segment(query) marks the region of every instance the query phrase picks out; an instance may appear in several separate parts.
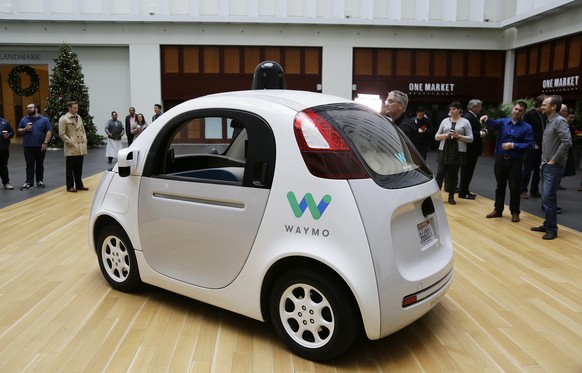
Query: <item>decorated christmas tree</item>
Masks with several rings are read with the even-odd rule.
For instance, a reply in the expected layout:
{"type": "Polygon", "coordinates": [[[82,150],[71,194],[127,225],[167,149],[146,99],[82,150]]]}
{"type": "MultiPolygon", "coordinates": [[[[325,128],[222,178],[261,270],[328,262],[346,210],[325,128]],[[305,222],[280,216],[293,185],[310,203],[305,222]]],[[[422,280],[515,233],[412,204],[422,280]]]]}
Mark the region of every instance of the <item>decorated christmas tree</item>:
{"type": "Polygon", "coordinates": [[[58,136],[58,122],[60,117],[68,112],[68,102],[75,101],[79,104],[79,110],[78,114],[82,119],[84,124],[89,147],[100,143],[102,137],[96,134],[97,130],[93,122],[93,118],[89,113],[89,100],[88,89],[85,85],[81,66],[77,54],[73,52],[70,46],[65,43],[60,46],[58,56],[54,59],[55,63],[49,83],[49,94],[46,101],[46,115],[52,124],[53,130],[53,137],[52,146],[57,147],[63,147],[62,141],[58,136]]]}

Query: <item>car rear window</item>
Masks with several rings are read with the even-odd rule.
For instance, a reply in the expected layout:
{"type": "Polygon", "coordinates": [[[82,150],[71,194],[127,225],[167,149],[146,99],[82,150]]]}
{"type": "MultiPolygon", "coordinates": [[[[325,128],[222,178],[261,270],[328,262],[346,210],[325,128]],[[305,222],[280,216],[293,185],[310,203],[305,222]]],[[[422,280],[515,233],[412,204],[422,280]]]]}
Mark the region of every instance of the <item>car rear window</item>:
{"type": "Polygon", "coordinates": [[[432,179],[432,173],[428,166],[407,137],[385,117],[360,104],[352,103],[344,103],[340,104],[320,106],[311,109],[334,125],[351,145],[373,179],[380,185],[387,188],[402,188],[426,182],[432,179]]]}

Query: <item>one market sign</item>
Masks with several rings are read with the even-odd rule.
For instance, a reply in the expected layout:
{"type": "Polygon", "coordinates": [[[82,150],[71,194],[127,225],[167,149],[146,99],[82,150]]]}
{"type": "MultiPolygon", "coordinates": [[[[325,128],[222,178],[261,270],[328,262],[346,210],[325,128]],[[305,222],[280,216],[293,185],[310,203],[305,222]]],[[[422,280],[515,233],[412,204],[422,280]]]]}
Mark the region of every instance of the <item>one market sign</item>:
{"type": "Polygon", "coordinates": [[[575,76],[558,77],[546,79],[542,80],[542,91],[555,91],[574,90],[579,89],[580,77],[579,75],[573,75],[575,76]]]}

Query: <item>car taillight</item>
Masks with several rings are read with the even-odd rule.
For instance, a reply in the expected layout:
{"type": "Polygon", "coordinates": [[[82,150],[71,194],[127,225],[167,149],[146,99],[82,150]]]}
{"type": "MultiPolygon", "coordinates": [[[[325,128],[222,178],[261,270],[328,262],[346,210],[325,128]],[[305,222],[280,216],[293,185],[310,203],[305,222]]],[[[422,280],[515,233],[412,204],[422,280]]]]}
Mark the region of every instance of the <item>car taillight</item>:
{"type": "Polygon", "coordinates": [[[310,110],[305,110],[297,114],[294,121],[294,132],[301,153],[308,169],[314,176],[331,179],[360,179],[369,177],[366,171],[350,146],[343,137],[334,127],[318,114],[310,110]]]}

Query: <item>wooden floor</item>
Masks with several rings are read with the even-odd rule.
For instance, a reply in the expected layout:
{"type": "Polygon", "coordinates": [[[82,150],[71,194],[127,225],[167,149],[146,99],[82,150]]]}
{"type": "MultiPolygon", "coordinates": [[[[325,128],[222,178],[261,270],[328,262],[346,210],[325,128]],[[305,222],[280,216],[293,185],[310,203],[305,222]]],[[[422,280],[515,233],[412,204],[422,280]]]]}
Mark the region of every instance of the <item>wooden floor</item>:
{"type": "Polygon", "coordinates": [[[559,239],[548,242],[528,228],[541,224],[540,218],[522,213],[522,223],[512,224],[509,219],[485,219],[484,215],[491,211],[492,201],[480,197],[473,201],[459,200],[456,206],[446,205],[455,246],[455,278],[447,297],[426,316],[398,333],[378,341],[361,341],[344,357],[330,364],[317,364],[291,355],[278,340],[269,326],[156,288],[147,287],[137,294],[114,292],[101,276],[95,256],[87,247],[87,226],[89,209],[100,175],[86,179],[91,192],[67,193],[61,188],[0,210],[0,372],[270,372],[387,372],[391,371],[462,372],[528,371],[533,372],[582,372],[582,233],[564,228],[559,231],[559,239]]]}

